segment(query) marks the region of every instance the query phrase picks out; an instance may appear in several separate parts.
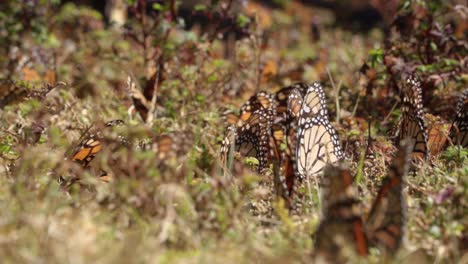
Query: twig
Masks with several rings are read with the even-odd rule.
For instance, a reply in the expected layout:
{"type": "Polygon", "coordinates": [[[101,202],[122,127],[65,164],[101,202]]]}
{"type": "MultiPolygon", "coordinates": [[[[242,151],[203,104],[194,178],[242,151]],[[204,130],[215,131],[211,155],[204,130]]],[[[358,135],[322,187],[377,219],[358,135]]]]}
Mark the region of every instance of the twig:
{"type": "Polygon", "coordinates": [[[177,17],[177,12],[175,6],[176,2],[175,0],[171,0],[170,3],[170,9],[171,17],[173,21],[176,21],[177,17]]]}
{"type": "Polygon", "coordinates": [[[162,69],[161,64],[158,64],[158,67],[154,84],[153,85],[153,93],[151,102],[147,118],[146,123],[147,124],[151,124],[156,116],[156,108],[157,96],[158,92],[160,75],[161,69],[162,69]]]}
{"type": "Polygon", "coordinates": [[[384,119],[381,123],[381,124],[385,124],[387,123],[387,119],[389,119],[389,118],[394,110],[395,110],[396,106],[400,103],[398,102],[396,102],[393,106],[392,108],[384,119]]]}
{"type": "Polygon", "coordinates": [[[258,29],[256,29],[256,31],[254,41],[254,48],[256,52],[256,67],[257,65],[256,72],[257,73],[256,88],[255,93],[258,93],[260,88],[261,78],[262,73],[261,72],[261,64],[260,66],[262,53],[261,46],[261,42],[260,44],[258,43],[262,41],[261,40],[261,38],[258,33],[258,29]]]}
{"type": "Polygon", "coordinates": [[[326,70],[333,88],[335,92],[335,96],[336,112],[336,121],[339,125],[340,119],[340,114],[339,116],[340,111],[339,96],[339,90],[341,86],[342,82],[341,80],[338,85],[339,86],[336,86],[333,79],[328,67],[327,66],[326,70]]]}

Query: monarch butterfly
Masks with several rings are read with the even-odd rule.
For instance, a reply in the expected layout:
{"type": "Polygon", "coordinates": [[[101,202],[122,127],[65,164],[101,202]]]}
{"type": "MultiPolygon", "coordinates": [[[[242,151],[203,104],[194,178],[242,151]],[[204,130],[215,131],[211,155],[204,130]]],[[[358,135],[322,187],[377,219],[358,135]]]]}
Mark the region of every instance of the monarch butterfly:
{"type": "Polygon", "coordinates": [[[248,101],[241,106],[239,116],[229,111],[225,112],[223,117],[226,123],[230,125],[235,125],[240,128],[243,124],[243,123],[247,121],[254,111],[260,109],[264,109],[272,111],[275,111],[276,103],[274,97],[270,94],[264,91],[261,91],[255,95],[251,96],[248,101]]]}
{"type": "Polygon", "coordinates": [[[272,135],[270,138],[270,158],[273,165],[274,181],[275,188],[278,196],[283,197],[285,201],[288,208],[292,208],[292,198],[294,190],[295,184],[295,176],[294,172],[293,165],[294,160],[292,156],[292,152],[290,148],[290,145],[287,141],[285,130],[286,128],[281,125],[274,124],[271,130],[272,135]],[[285,142],[287,147],[283,150],[282,147],[285,142]]]}
{"type": "Polygon", "coordinates": [[[296,161],[294,154],[297,127],[298,115],[302,103],[303,97],[307,90],[307,84],[299,83],[294,85],[288,86],[283,88],[276,93],[275,98],[277,105],[277,117],[272,127],[272,137],[270,143],[270,155],[272,160],[275,183],[277,194],[285,199],[288,208],[292,208],[292,201],[296,183],[296,178],[294,166],[296,161]],[[284,149],[280,147],[285,146],[284,149]]]}
{"type": "Polygon", "coordinates": [[[291,96],[298,99],[302,99],[305,94],[307,90],[307,85],[303,83],[298,83],[290,86],[284,87],[275,93],[275,100],[277,107],[277,113],[279,117],[282,117],[284,122],[290,122],[291,118],[295,118],[297,116],[291,116],[290,104],[291,96]]]}
{"type": "Polygon", "coordinates": [[[468,146],[468,113],[467,115],[468,109],[468,89],[466,89],[460,97],[457,106],[456,111],[456,115],[450,130],[450,137],[453,143],[457,145],[461,145],[462,147],[467,148],[468,146]]]}
{"type": "MultiPolygon", "coordinates": [[[[102,149],[102,134],[101,136],[102,130],[100,130],[95,133],[88,136],[86,132],[82,137],[82,138],[87,135],[74,150],[73,155],[71,155],[71,160],[79,164],[84,168],[88,168],[90,164],[95,157],[102,149]]],[[[58,177],[58,181],[60,185],[63,189],[68,191],[72,185],[76,183],[80,183],[80,177],[75,175],[68,179],[68,180],[61,176],[58,177]]],[[[105,171],[99,168],[99,174],[98,179],[104,182],[108,182],[112,179],[112,175],[105,171]]],[[[121,125],[125,124],[123,120],[113,120],[106,123],[105,124],[104,128],[121,125]]],[[[128,140],[119,135],[119,142],[123,144],[128,144],[128,140]]]]}
{"type": "MultiPolygon", "coordinates": [[[[102,144],[98,131],[98,133],[90,135],[83,140],[78,146],[75,150],[72,156],[71,160],[76,162],[80,164],[84,167],[88,167],[91,161],[95,158],[96,154],[102,150],[102,144]]],[[[113,120],[106,123],[104,127],[109,127],[116,126],[125,124],[123,120],[113,120]]]]}
{"type": "Polygon", "coordinates": [[[362,221],[362,215],[351,175],[348,168],[342,165],[329,165],[324,169],[323,217],[317,231],[314,235],[316,258],[325,258],[326,262],[346,263],[346,256],[344,248],[352,248],[355,253],[360,256],[366,256],[370,245],[381,247],[385,254],[392,255],[399,249],[403,236],[406,211],[406,204],[403,194],[403,189],[409,166],[410,154],[413,146],[408,140],[404,140],[390,166],[388,175],[384,180],[374,201],[369,216],[366,221],[362,221]]]}
{"type": "Polygon", "coordinates": [[[348,168],[343,165],[335,165],[337,166],[328,165],[324,170],[324,179],[323,183],[324,189],[323,196],[322,213],[323,217],[316,232],[313,236],[314,240],[315,251],[314,255],[319,263],[346,263],[346,258],[343,249],[352,248],[354,252],[361,256],[366,256],[368,253],[368,245],[363,222],[359,208],[359,201],[356,197],[356,192],[353,183],[353,179],[348,168]]]}
{"type": "MultiPolygon", "coordinates": [[[[267,110],[263,109],[259,109],[254,111],[247,121],[243,125],[239,130],[238,137],[236,141],[236,145],[239,145],[239,149],[241,153],[247,151],[245,150],[253,149],[256,157],[259,162],[258,170],[261,171],[268,166],[269,138],[271,122],[273,115],[272,111],[267,110]]],[[[250,150],[249,153],[253,153],[250,150]]],[[[249,155],[246,152],[245,155],[249,155]]]]}
{"type": "Polygon", "coordinates": [[[296,135],[296,148],[295,152],[296,158],[297,173],[301,180],[311,176],[316,175],[321,172],[324,166],[329,163],[334,163],[344,158],[344,154],[341,148],[339,139],[336,131],[329,122],[326,106],[325,96],[322,87],[317,83],[313,83],[308,89],[307,93],[304,97],[299,114],[298,127],[298,131],[296,135]]]}
{"type": "Polygon", "coordinates": [[[260,172],[267,167],[268,162],[269,142],[268,144],[269,130],[275,115],[275,107],[276,107],[273,96],[265,92],[261,92],[253,96],[241,107],[241,112],[238,118],[233,118],[232,116],[228,119],[236,120],[235,125],[228,128],[226,135],[222,143],[221,150],[221,160],[222,164],[226,164],[228,154],[231,146],[235,144],[235,150],[239,152],[243,156],[250,157],[256,157],[259,162],[258,169],[260,172]]]}
{"type": "Polygon", "coordinates": [[[380,247],[384,248],[386,252],[393,254],[397,251],[403,238],[403,229],[406,216],[406,201],[404,197],[403,190],[409,168],[412,148],[415,140],[407,138],[400,143],[399,149],[396,155],[393,159],[388,170],[388,175],[384,180],[376,197],[371,208],[369,215],[366,221],[366,231],[371,242],[380,247]]]}
{"type": "Polygon", "coordinates": [[[398,145],[401,140],[408,137],[414,139],[414,142],[412,158],[415,161],[426,159],[428,151],[427,145],[428,137],[424,116],[422,97],[422,91],[420,82],[413,76],[409,76],[406,81],[406,85],[403,86],[402,93],[402,115],[400,120],[397,125],[396,136],[396,145],[398,145]]]}

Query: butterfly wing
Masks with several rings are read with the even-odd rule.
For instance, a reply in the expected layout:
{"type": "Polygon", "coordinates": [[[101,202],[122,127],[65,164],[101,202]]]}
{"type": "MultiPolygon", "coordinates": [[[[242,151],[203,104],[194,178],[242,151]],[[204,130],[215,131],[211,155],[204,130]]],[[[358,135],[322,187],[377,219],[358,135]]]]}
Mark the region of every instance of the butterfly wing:
{"type": "Polygon", "coordinates": [[[269,141],[271,122],[273,118],[273,112],[270,110],[266,110],[262,108],[255,111],[243,125],[243,126],[239,128],[238,137],[236,141],[236,145],[240,146],[245,143],[250,143],[254,146],[256,157],[259,162],[258,170],[260,172],[268,166],[269,145],[269,141]]]}
{"type": "Polygon", "coordinates": [[[245,157],[255,157],[259,162],[258,170],[261,171],[268,166],[269,137],[271,122],[273,115],[271,111],[260,108],[249,114],[249,118],[238,127],[232,126],[234,127],[229,128],[223,141],[221,148],[221,160],[222,164],[226,165],[227,159],[232,146],[233,144],[235,150],[245,157]]]}
{"type": "Polygon", "coordinates": [[[326,101],[325,94],[322,87],[318,82],[314,82],[308,87],[306,95],[304,96],[302,105],[300,113],[300,117],[303,118],[320,116],[328,119],[328,112],[326,106],[326,101]]]}
{"type": "MultiPolygon", "coordinates": [[[[84,167],[88,167],[91,161],[95,158],[96,154],[102,150],[102,141],[98,135],[98,133],[92,134],[84,138],[75,150],[72,156],[71,160],[76,162],[80,164],[84,167]]],[[[123,120],[113,120],[106,123],[104,127],[109,127],[116,126],[125,124],[123,120]]]]}
{"type": "Polygon", "coordinates": [[[234,127],[227,132],[222,144],[221,151],[221,161],[225,166],[230,148],[234,143],[236,152],[237,150],[242,156],[249,157],[251,156],[256,157],[259,162],[258,170],[261,171],[268,166],[269,138],[270,128],[276,113],[276,103],[273,95],[262,91],[251,97],[240,109],[240,114],[234,127]]]}
{"type": "Polygon", "coordinates": [[[292,198],[294,190],[295,184],[295,176],[293,167],[293,162],[292,153],[290,148],[287,144],[285,131],[285,127],[275,123],[272,127],[272,135],[270,138],[270,158],[273,168],[275,188],[278,196],[280,196],[284,198],[287,204],[287,207],[290,208],[292,204],[292,198]],[[283,149],[282,146],[287,147],[283,149]]]}
{"type": "Polygon", "coordinates": [[[465,148],[468,148],[468,89],[466,89],[460,97],[457,106],[456,112],[456,116],[451,128],[450,133],[450,137],[453,143],[457,145],[460,145],[465,148]]]}
{"type": "Polygon", "coordinates": [[[343,165],[333,166],[328,165],[324,170],[323,195],[323,216],[317,231],[314,236],[316,255],[318,257],[324,257],[327,262],[338,263],[346,263],[346,254],[344,248],[352,248],[356,255],[365,256],[368,254],[367,238],[364,231],[359,204],[353,184],[353,179],[348,168],[343,165]]]}
{"type": "Polygon", "coordinates": [[[331,125],[327,119],[320,117],[314,117],[312,118],[300,119],[299,124],[299,129],[297,135],[297,143],[296,154],[298,175],[302,178],[319,174],[326,164],[333,163],[343,159],[344,154],[341,148],[339,139],[336,131],[331,125]]]}
{"type": "Polygon", "coordinates": [[[102,147],[102,146],[101,142],[97,139],[95,135],[91,135],[83,141],[80,144],[75,152],[72,157],[72,161],[78,162],[79,163],[83,165],[83,167],[88,167],[90,162],[92,161],[97,153],[101,151],[102,147]]]}
{"type": "Polygon", "coordinates": [[[408,139],[402,141],[399,149],[389,168],[388,175],[384,180],[382,185],[373,204],[366,223],[366,228],[369,239],[375,244],[392,254],[397,251],[403,238],[404,225],[406,214],[406,202],[403,195],[403,188],[405,183],[406,175],[408,172],[413,144],[412,139],[408,139]]]}
{"type": "Polygon", "coordinates": [[[273,164],[273,168],[275,187],[277,194],[285,199],[288,208],[292,207],[293,194],[295,190],[296,176],[294,167],[296,162],[294,152],[298,118],[303,98],[307,90],[307,85],[301,83],[285,87],[275,93],[276,106],[277,104],[276,112],[277,114],[271,129],[270,148],[270,159],[273,164]]]}
{"type": "Polygon", "coordinates": [[[294,88],[294,86],[288,86],[282,88],[278,91],[275,94],[275,99],[277,106],[277,111],[278,115],[282,115],[282,114],[287,112],[288,104],[288,100],[291,92],[294,88]]]}
{"type": "MultiPolygon", "coordinates": [[[[304,98],[299,112],[298,129],[296,135],[296,148],[295,153],[296,159],[296,168],[298,176],[303,179],[309,176],[314,176],[321,172],[324,166],[329,163],[333,163],[343,159],[344,156],[337,133],[330,123],[328,117],[328,112],[326,108],[326,102],[325,95],[321,86],[317,82],[310,85],[304,98]]],[[[290,109],[295,110],[293,98],[290,101],[290,109]]]]}
{"type": "MultiPolygon", "coordinates": [[[[288,114],[290,117],[291,111],[291,98],[300,100],[300,104],[298,106],[297,115],[294,117],[297,117],[301,106],[303,97],[307,91],[308,85],[302,83],[298,83],[293,85],[285,87],[279,90],[275,95],[275,99],[277,107],[277,113],[280,117],[284,114],[288,114]]],[[[288,121],[291,119],[289,118],[283,118],[288,121]]]]}
{"type": "Polygon", "coordinates": [[[288,108],[288,113],[291,117],[291,119],[293,119],[297,120],[299,117],[302,106],[304,100],[304,96],[305,94],[302,89],[299,89],[302,87],[295,87],[291,92],[288,99],[288,105],[287,110],[288,108]]]}
{"type": "Polygon", "coordinates": [[[245,104],[241,106],[239,119],[240,121],[239,126],[242,126],[243,122],[245,122],[249,119],[253,112],[258,111],[256,110],[262,109],[270,111],[276,111],[276,104],[274,98],[274,96],[264,91],[261,91],[255,95],[250,98],[245,104]]]}
{"type": "Polygon", "coordinates": [[[398,146],[401,140],[409,137],[414,140],[414,144],[412,154],[412,159],[416,161],[426,159],[428,150],[427,146],[428,136],[424,116],[422,97],[422,91],[420,83],[414,76],[407,78],[406,84],[403,89],[402,117],[398,125],[400,129],[397,129],[396,145],[398,146]]]}

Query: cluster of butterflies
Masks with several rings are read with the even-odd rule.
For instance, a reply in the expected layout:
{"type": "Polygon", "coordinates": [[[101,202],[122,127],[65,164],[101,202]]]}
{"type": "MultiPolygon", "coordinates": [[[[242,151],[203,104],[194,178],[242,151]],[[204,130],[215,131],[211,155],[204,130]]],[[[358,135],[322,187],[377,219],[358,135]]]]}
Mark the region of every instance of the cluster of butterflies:
{"type": "MultiPolygon", "coordinates": [[[[402,115],[394,130],[395,140],[396,145],[405,138],[410,138],[415,140],[412,153],[412,160],[416,162],[427,159],[428,155],[428,133],[424,114],[421,83],[415,76],[410,75],[406,80],[401,90],[402,110],[402,115]]],[[[468,89],[466,89],[459,98],[456,109],[456,113],[451,126],[449,134],[449,144],[458,145],[464,148],[468,148],[468,89]]]]}
{"type": "MultiPolygon", "coordinates": [[[[402,241],[406,211],[403,189],[407,172],[411,161],[419,161],[427,158],[427,134],[423,110],[421,86],[415,77],[409,77],[402,89],[402,115],[397,125],[395,140],[399,150],[388,169],[388,173],[379,190],[367,218],[363,219],[350,170],[344,164],[345,157],[336,131],[330,123],[323,87],[318,83],[307,84],[301,83],[283,88],[274,94],[260,92],[252,97],[242,106],[238,115],[230,113],[225,116],[229,125],[221,147],[221,161],[227,169],[232,161],[233,153],[238,152],[241,156],[254,157],[258,160],[258,171],[262,172],[273,164],[276,191],[285,199],[289,208],[293,207],[292,200],[295,189],[300,182],[306,180],[314,180],[317,185],[321,184],[323,190],[323,217],[315,235],[315,256],[330,262],[344,260],[350,256],[346,248],[352,248],[352,255],[367,256],[370,246],[377,246],[390,255],[397,251],[402,241]]],[[[123,125],[123,120],[113,120],[106,123],[103,128],[84,135],[69,158],[87,170],[98,153],[102,151],[105,140],[103,133],[107,128],[123,125]]],[[[460,97],[450,134],[451,141],[466,148],[468,144],[468,128],[467,115],[468,89],[460,97]]],[[[162,136],[150,145],[142,143],[142,150],[156,145],[162,158],[174,149],[174,140],[169,136],[162,136]]],[[[110,175],[101,169],[99,179],[106,182],[110,180],[110,175]]],[[[125,138],[119,137],[120,144],[129,144],[125,138]]]]}
{"type": "Polygon", "coordinates": [[[263,91],[252,97],[241,107],[239,116],[231,113],[226,115],[227,121],[230,125],[221,146],[221,161],[227,168],[230,163],[231,152],[239,152],[242,156],[255,157],[258,161],[258,171],[262,173],[272,162],[274,171],[277,192],[290,204],[292,200],[297,182],[312,176],[318,175],[326,164],[343,160],[344,156],[336,131],[330,123],[326,106],[325,94],[320,84],[316,82],[310,85],[299,83],[294,85],[283,88],[273,95],[263,91]]]}
{"type": "MultiPolygon", "coordinates": [[[[368,245],[377,245],[390,254],[396,253],[402,239],[406,208],[402,190],[409,165],[426,159],[428,154],[427,140],[428,136],[424,116],[421,84],[413,75],[405,80],[401,90],[402,114],[394,131],[395,145],[400,147],[396,156],[388,169],[389,175],[385,178],[366,221],[362,219],[358,201],[352,184],[354,180],[349,170],[343,164],[345,157],[336,131],[329,121],[325,95],[320,84],[316,83],[309,85],[301,83],[283,88],[274,94],[263,92],[251,97],[240,109],[240,115],[230,113],[226,115],[228,126],[221,148],[221,161],[225,167],[229,168],[234,152],[246,157],[255,157],[258,161],[258,171],[261,172],[272,164],[274,173],[277,193],[285,199],[289,207],[293,207],[292,198],[297,184],[306,179],[323,185],[323,216],[322,221],[315,235],[315,246],[318,257],[324,257],[331,263],[341,258],[337,255],[348,242],[357,255],[365,256],[368,252],[368,245]]],[[[466,90],[459,101],[450,133],[452,144],[468,147],[467,104],[468,90],[466,90]]]]}

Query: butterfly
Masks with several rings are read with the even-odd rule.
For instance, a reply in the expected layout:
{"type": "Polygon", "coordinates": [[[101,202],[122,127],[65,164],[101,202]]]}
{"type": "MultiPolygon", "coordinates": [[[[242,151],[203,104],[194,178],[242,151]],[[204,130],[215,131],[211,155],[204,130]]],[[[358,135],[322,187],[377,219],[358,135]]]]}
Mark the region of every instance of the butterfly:
{"type": "Polygon", "coordinates": [[[456,111],[456,115],[450,130],[450,137],[454,145],[460,145],[466,149],[468,146],[468,113],[467,115],[468,109],[468,89],[466,89],[460,97],[457,106],[456,111]]]}
{"type": "Polygon", "coordinates": [[[324,168],[323,193],[323,201],[322,206],[323,216],[318,228],[313,236],[314,242],[316,262],[334,263],[346,263],[346,254],[341,250],[351,248],[358,256],[366,256],[368,253],[368,243],[360,210],[360,204],[357,198],[356,191],[353,185],[353,177],[346,166],[340,164],[336,165],[329,165],[324,168]],[[320,262],[320,258],[325,261],[320,262]]]}
{"type": "MultiPolygon", "coordinates": [[[[84,168],[88,167],[91,162],[95,157],[97,153],[99,153],[102,149],[102,139],[100,135],[99,136],[100,130],[98,133],[92,134],[88,136],[83,140],[80,143],[75,149],[71,158],[71,160],[81,164],[84,168]]],[[[106,123],[104,127],[110,127],[122,125],[124,124],[124,120],[113,120],[106,123]]],[[[125,141],[122,137],[122,141],[125,142],[125,141]]]]}
{"type": "Polygon", "coordinates": [[[428,151],[427,145],[428,137],[423,108],[422,97],[422,91],[420,82],[419,82],[414,75],[407,78],[406,83],[403,87],[402,92],[402,115],[400,120],[397,125],[396,132],[396,145],[398,145],[401,140],[408,137],[414,139],[414,144],[412,158],[415,161],[426,159],[428,151]]]}
{"type": "Polygon", "coordinates": [[[274,124],[271,129],[270,144],[270,156],[269,158],[273,166],[274,184],[277,195],[284,199],[288,208],[292,208],[292,198],[294,191],[296,178],[295,177],[293,164],[294,162],[292,152],[286,138],[285,127],[277,124],[274,124]]]}
{"type": "Polygon", "coordinates": [[[410,162],[410,156],[413,146],[412,140],[403,140],[395,157],[392,161],[387,176],[384,180],[372,205],[368,218],[364,221],[353,183],[353,179],[348,168],[343,165],[329,165],[324,169],[323,216],[316,233],[314,234],[315,248],[315,256],[332,263],[344,263],[350,254],[344,249],[351,249],[354,255],[367,256],[371,245],[381,249],[384,256],[393,256],[399,248],[404,234],[403,230],[406,216],[406,203],[403,193],[403,189],[410,162]]]}
{"type": "MultiPolygon", "coordinates": [[[[96,133],[89,134],[87,131],[80,139],[85,138],[73,149],[73,153],[71,156],[71,160],[75,162],[85,169],[89,168],[91,163],[99,152],[101,152],[103,148],[103,138],[102,133],[105,128],[116,126],[123,125],[125,121],[117,119],[105,123],[104,128],[95,132],[96,133]]],[[[82,186],[88,187],[80,183],[81,180],[79,176],[75,175],[68,177],[58,176],[58,182],[62,188],[68,192],[72,186],[76,183],[82,186]]],[[[99,180],[104,182],[108,182],[112,179],[112,175],[106,171],[99,169],[98,176],[99,180]]],[[[127,139],[119,135],[118,140],[121,145],[128,145],[129,143],[127,139]]]]}
{"type": "Polygon", "coordinates": [[[238,149],[241,154],[245,156],[249,156],[249,153],[254,153],[259,163],[258,167],[259,173],[268,166],[269,140],[271,121],[273,114],[272,112],[264,109],[259,109],[254,111],[247,121],[243,125],[238,131],[238,136],[236,140],[236,145],[240,146],[238,149]]]}
{"type": "Polygon", "coordinates": [[[307,90],[307,84],[299,83],[280,89],[275,95],[275,99],[277,103],[277,115],[271,128],[270,153],[270,158],[273,164],[273,168],[275,187],[278,195],[284,198],[287,204],[288,208],[291,208],[293,196],[296,185],[296,178],[294,166],[296,161],[294,153],[298,116],[303,98],[307,90]]]}
{"type": "Polygon", "coordinates": [[[319,83],[314,83],[309,86],[300,108],[298,123],[298,130],[296,134],[296,147],[295,151],[297,175],[302,179],[319,174],[327,163],[334,163],[344,159],[344,154],[341,148],[339,139],[336,131],[329,122],[325,96],[322,88],[319,83]]]}
{"type": "Polygon", "coordinates": [[[370,242],[374,245],[384,249],[388,253],[393,254],[397,251],[401,244],[404,233],[404,225],[406,218],[407,207],[403,191],[405,184],[406,178],[410,165],[411,154],[414,143],[412,138],[407,138],[400,142],[399,148],[388,169],[388,175],[383,181],[381,186],[373,203],[369,214],[366,221],[366,231],[370,242]]]}
{"type": "Polygon", "coordinates": [[[247,121],[254,111],[261,109],[265,109],[271,111],[275,111],[276,104],[275,99],[272,95],[264,91],[261,91],[255,95],[251,96],[248,101],[241,106],[240,110],[240,114],[238,115],[229,111],[225,112],[223,117],[225,121],[228,125],[235,125],[240,128],[243,124],[243,123],[247,121]]]}
{"type": "Polygon", "coordinates": [[[221,147],[221,160],[222,164],[226,165],[227,160],[231,147],[234,146],[234,150],[238,152],[245,157],[254,157],[259,161],[258,168],[260,172],[268,166],[269,138],[270,129],[275,113],[276,106],[273,96],[266,92],[260,92],[253,96],[241,107],[239,116],[230,115],[227,119],[232,125],[228,128],[221,147]]]}
{"type": "Polygon", "coordinates": [[[302,99],[305,94],[307,90],[307,85],[303,83],[297,83],[292,85],[284,87],[275,93],[275,96],[277,116],[281,118],[285,122],[290,122],[290,119],[296,117],[291,115],[291,111],[290,104],[291,98],[302,100],[302,99]]]}

